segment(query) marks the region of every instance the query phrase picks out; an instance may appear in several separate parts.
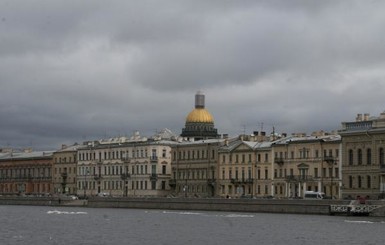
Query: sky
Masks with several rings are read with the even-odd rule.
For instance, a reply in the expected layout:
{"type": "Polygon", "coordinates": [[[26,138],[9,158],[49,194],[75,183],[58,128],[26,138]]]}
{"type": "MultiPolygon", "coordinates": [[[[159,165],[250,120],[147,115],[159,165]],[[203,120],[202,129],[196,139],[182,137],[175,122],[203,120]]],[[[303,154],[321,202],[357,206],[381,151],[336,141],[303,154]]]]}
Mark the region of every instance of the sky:
{"type": "Polygon", "coordinates": [[[199,90],[206,95],[206,108],[214,117],[215,126],[220,134],[237,135],[262,130],[267,132],[288,133],[339,130],[343,121],[354,121],[357,113],[369,113],[374,117],[384,111],[385,71],[385,1],[375,0],[358,1],[354,0],[249,0],[161,0],[108,0],[68,0],[64,1],[46,0],[0,0],[0,148],[58,149],[61,145],[112,137],[129,136],[136,130],[149,137],[165,127],[180,135],[188,114],[194,107],[194,95],[199,90]]]}

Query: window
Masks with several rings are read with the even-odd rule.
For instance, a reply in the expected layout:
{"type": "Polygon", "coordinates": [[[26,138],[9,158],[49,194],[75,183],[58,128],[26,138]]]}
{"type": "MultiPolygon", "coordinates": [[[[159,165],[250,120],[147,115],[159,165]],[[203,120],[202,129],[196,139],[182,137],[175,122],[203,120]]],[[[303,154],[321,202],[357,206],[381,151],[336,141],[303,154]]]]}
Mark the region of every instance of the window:
{"type": "Polygon", "coordinates": [[[366,153],[367,161],[367,165],[371,165],[371,156],[372,152],[371,154],[371,150],[372,149],[368,148],[366,153]]]}
{"type": "Polygon", "coordinates": [[[367,176],[367,188],[371,188],[371,176],[367,176]]]}
{"type": "Polygon", "coordinates": [[[165,158],[166,156],[166,149],[163,149],[162,152],[162,157],[165,158]]]}
{"type": "Polygon", "coordinates": [[[358,149],[357,154],[357,163],[358,165],[362,165],[362,149],[358,149]]]}
{"type": "Polygon", "coordinates": [[[360,176],[358,176],[358,188],[361,188],[362,186],[362,177],[360,176]]]}
{"type": "Polygon", "coordinates": [[[349,165],[353,165],[353,151],[351,148],[348,152],[348,163],[349,165]]]}
{"type": "Polygon", "coordinates": [[[385,149],[381,148],[379,150],[379,163],[380,165],[384,165],[384,150],[385,149]]]}

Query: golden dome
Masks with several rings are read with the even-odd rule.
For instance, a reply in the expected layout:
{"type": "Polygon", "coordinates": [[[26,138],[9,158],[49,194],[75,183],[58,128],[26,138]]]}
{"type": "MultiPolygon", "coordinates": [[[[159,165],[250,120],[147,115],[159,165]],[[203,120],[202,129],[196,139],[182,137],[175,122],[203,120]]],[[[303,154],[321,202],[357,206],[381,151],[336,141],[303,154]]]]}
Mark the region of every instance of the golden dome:
{"type": "Polygon", "coordinates": [[[186,123],[192,123],[196,122],[203,123],[214,123],[214,120],[212,116],[206,109],[202,108],[195,108],[194,110],[189,113],[186,119],[186,123]]]}

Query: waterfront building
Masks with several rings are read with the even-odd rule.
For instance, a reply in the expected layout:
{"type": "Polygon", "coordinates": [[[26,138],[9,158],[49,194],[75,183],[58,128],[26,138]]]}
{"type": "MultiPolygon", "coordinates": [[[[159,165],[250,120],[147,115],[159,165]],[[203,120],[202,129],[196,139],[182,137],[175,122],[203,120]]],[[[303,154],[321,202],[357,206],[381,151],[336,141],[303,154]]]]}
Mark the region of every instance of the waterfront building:
{"type": "MultiPolygon", "coordinates": [[[[272,174],[274,170],[273,160],[272,153],[272,143],[275,141],[266,141],[257,143],[255,146],[256,158],[255,185],[256,187],[256,196],[269,198],[274,197],[273,186],[273,176],[272,174]]],[[[275,137],[271,139],[274,140],[275,137]]]]}
{"type": "Polygon", "coordinates": [[[209,111],[205,107],[205,96],[202,92],[198,92],[195,96],[195,108],[187,115],[186,119],[185,126],[182,130],[181,136],[188,140],[188,141],[209,139],[218,138],[219,136],[215,127],[214,129],[214,120],[212,116],[209,111]]]}
{"type": "Polygon", "coordinates": [[[317,132],[310,136],[302,135],[294,135],[280,139],[274,142],[271,147],[273,170],[271,174],[272,184],[272,195],[276,197],[303,197],[304,191],[315,191],[324,192],[327,196],[335,198],[340,198],[341,172],[340,151],[341,140],[340,135],[317,132]]]}
{"type": "Polygon", "coordinates": [[[241,136],[234,140],[226,140],[223,146],[219,148],[218,153],[218,195],[222,197],[231,197],[231,198],[243,196],[254,196],[255,194],[254,185],[256,164],[255,153],[255,146],[258,142],[244,140],[245,136],[241,136]]]}
{"type": "Polygon", "coordinates": [[[84,146],[78,149],[77,176],[77,194],[80,196],[142,196],[165,196],[169,194],[170,190],[169,182],[171,175],[171,147],[175,142],[176,137],[169,129],[165,129],[150,138],[142,137],[137,131],[131,138],[123,137],[113,138],[95,141],[84,142],[84,146]]]}
{"type": "Polygon", "coordinates": [[[208,140],[186,141],[180,141],[172,147],[172,180],[171,178],[172,193],[174,196],[187,197],[213,197],[217,195],[216,190],[218,154],[218,148],[224,144],[225,139],[206,139],[208,140]]]}
{"type": "Polygon", "coordinates": [[[66,194],[77,194],[77,184],[76,180],[77,172],[77,151],[80,146],[77,144],[69,146],[63,144],[61,149],[54,152],[53,155],[53,171],[52,175],[53,187],[53,192],[59,194],[57,193],[66,194]]]}
{"type": "Polygon", "coordinates": [[[358,114],[355,121],[346,122],[342,122],[342,128],[339,132],[342,138],[342,156],[343,198],[349,198],[366,197],[372,199],[385,198],[385,111],[377,117],[372,117],[368,114],[358,114]]]}
{"type": "Polygon", "coordinates": [[[45,195],[52,191],[52,161],[53,151],[32,151],[32,149],[27,149],[23,151],[14,151],[10,149],[9,150],[0,152],[0,195],[23,195],[27,194],[38,195],[45,195]]]}

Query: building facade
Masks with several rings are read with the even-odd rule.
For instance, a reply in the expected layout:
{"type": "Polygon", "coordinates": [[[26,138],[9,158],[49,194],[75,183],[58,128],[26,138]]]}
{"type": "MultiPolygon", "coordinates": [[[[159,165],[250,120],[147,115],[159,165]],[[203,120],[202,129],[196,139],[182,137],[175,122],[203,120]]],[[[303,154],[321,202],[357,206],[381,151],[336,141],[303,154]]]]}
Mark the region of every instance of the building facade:
{"type": "Polygon", "coordinates": [[[239,138],[235,140],[226,140],[224,145],[218,151],[218,195],[222,197],[232,197],[230,198],[245,196],[245,195],[256,196],[254,184],[255,180],[256,160],[255,148],[256,142],[249,141],[245,141],[239,138]]]}
{"type": "Polygon", "coordinates": [[[339,135],[324,135],[303,136],[292,136],[278,140],[273,143],[271,148],[272,156],[273,172],[271,173],[272,185],[272,194],[277,197],[302,198],[305,191],[311,191],[324,192],[326,196],[334,198],[340,198],[341,194],[341,171],[340,152],[341,140],[339,135]]]}
{"type": "Polygon", "coordinates": [[[222,139],[208,139],[210,140],[190,141],[182,141],[172,147],[172,180],[171,178],[172,193],[174,196],[185,197],[213,197],[217,195],[216,191],[218,152],[218,148],[223,144],[224,140],[222,139]]]}
{"type": "Polygon", "coordinates": [[[158,136],[150,139],[140,136],[137,131],[131,138],[122,137],[96,141],[85,142],[84,146],[78,149],[77,178],[77,194],[84,197],[91,196],[167,196],[170,191],[169,181],[171,176],[171,146],[176,142],[158,136]]]}
{"type": "Polygon", "coordinates": [[[342,158],[343,198],[350,198],[365,197],[373,199],[385,198],[385,111],[378,117],[370,117],[369,114],[358,114],[355,121],[347,122],[342,122],[342,128],[339,132],[342,138],[342,158]]]}
{"type": "Polygon", "coordinates": [[[30,149],[20,152],[15,152],[11,150],[7,152],[0,152],[0,195],[36,195],[38,196],[45,195],[52,192],[52,158],[53,152],[49,151],[41,152],[35,152],[30,149]]]}
{"type": "Polygon", "coordinates": [[[63,145],[61,149],[53,153],[53,171],[52,175],[53,185],[53,192],[59,194],[77,194],[77,151],[80,146],[76,144],[76,145],[69,146],[63,145]]]}

